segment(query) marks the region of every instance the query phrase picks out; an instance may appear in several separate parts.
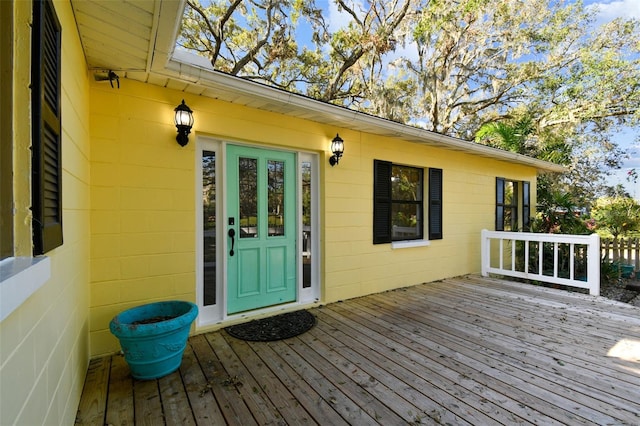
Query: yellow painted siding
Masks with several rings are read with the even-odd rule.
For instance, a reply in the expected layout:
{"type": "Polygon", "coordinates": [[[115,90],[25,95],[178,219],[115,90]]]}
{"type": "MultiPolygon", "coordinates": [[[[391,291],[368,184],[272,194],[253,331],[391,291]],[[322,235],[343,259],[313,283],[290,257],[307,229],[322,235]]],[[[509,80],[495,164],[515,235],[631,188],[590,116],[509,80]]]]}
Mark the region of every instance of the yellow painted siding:
{"type": "MultiPolygon", "coordinates": [[[[73,424],[87,368],[89,356],[88,330],[90,225],[89,122],[89,90],[88,75],[69,1],[55,1],[55,7],[63,30],[62,71],[62,140],[64,245],[46,254],[51,259],[51,279],[0,324],[0,424],[49,425],[73,424]]],[[[30,205],[30,79],[31,1],[15,1],[14,6],[14,132],[14,192],[16,203],[16,231],[15,254],[22,256],[31,256],[30,205]]]]}
{"type": "Polygon", "coordinates": [[[91,160],[91,235],[91,338],[93,355],[113,352],[119,349],[118,341],[108,331],[109,320],[120,311],[139,304],[166,299],[195,300],[195,163],[193,145],[183,150],[175,141],[175,128],[173,124],[173,109],[181,100],[180,93],[122,79],[120,90],[111,88],[109,84],[93,83],[91,94],[92,155],[91,160]]]}
{"type": "Polygon", "coordinates": [[[102,354],[119,350],[118,343],[108,330],[109,320],[120,311],[141,303],[174,298],[195,301],[195,182],[196,174],[195,141],[198,134],[224,140],[320,153],[321,231],[321,268],[322,302],[329,302],[463,274],[480,271],[480,231],[484,228],[493,229],[495,220],[495,177],[501,176],[509,179],[535,181],[535,170],[531,168],[323,125],[124,79],[119,91],[104,83],[91,83],[92,176],[91,247],[91,318],[92,354],[102,354]],[[390,244],[372,245],[373,159],[426,168],[443,168],[444,188],[444,238],[425,247],[392,249],[390,244]],[[194,111],[195,125],[188,145],[182,149],[176,142],[172,111],[183,98],[194,111]],[[330,167],[328,163],[330,141],[338,131],[345,142],[345,155],[338,166],[330,167]]]}

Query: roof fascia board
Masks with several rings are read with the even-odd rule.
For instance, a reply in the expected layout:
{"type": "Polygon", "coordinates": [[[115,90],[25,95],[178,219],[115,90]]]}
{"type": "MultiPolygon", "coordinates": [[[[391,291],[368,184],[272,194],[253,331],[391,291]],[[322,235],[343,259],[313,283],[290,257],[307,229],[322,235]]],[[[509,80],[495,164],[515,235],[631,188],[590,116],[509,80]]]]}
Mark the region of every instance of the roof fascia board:
{"type": "Polygon", "coordinates": [[[156,0],[159,5],[159,15],[155,29],[155,34],[152,36],[153,50],[152,54],[153,58],[148,68],[149,72],[161,72],[165,67],[174,53],[175,45],[180,27],[186,4],[186,0],[171,1],[161,0],[156,0]]]}

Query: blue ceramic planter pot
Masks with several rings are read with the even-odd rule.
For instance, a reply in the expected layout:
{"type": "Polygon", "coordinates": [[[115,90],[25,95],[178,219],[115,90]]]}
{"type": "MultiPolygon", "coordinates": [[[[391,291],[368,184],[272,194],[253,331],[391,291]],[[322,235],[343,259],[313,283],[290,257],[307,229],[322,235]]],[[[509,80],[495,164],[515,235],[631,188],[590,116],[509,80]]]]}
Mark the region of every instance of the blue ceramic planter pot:
{"type": "Polygon", "coordinates": [[[182,301],[167,301],[143,305],[122,312],[114,317],[110,323],[110,331],[119,339],[125,359],[129,366],[133,377],[137,379],[148,380],[159,378],[171,373],[179,368],[187,341],[191,324],[198,314],[198,309],[196,305],[190,302],[182,301]]]}

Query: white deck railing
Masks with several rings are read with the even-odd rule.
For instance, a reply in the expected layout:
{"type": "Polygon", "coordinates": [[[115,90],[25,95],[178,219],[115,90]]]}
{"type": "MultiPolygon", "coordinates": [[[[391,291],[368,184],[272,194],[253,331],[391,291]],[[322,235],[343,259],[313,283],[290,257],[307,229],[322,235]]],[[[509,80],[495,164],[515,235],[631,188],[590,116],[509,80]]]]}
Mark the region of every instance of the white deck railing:
{"type": "Polygon", "coordinates": [[[481,247],[482,255],[482,275],[487,277],[490,273],[501,275],[570,286],[588,289],[591,295],[599,295],[600,289],[600,239],[597,234],[587,235],[546,234],[522,232],[508,232],[483,230],[481,247]]]}

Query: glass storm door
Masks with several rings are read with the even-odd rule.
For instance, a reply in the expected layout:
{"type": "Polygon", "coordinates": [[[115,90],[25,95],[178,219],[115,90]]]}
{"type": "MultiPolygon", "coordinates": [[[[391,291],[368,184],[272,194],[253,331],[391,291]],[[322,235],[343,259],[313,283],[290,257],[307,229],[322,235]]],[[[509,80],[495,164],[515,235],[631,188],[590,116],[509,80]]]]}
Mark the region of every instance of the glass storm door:
{"type": "Polygon", "coordinates": [[[296,263],[296,194],[295,185],[296,171],[295,154],[291,153],[228,145],[227,150],[227,221],[226,225],[227,251],[227,313],[231,314],[289,302],[296,301],[297,278],[296,263]]]}

